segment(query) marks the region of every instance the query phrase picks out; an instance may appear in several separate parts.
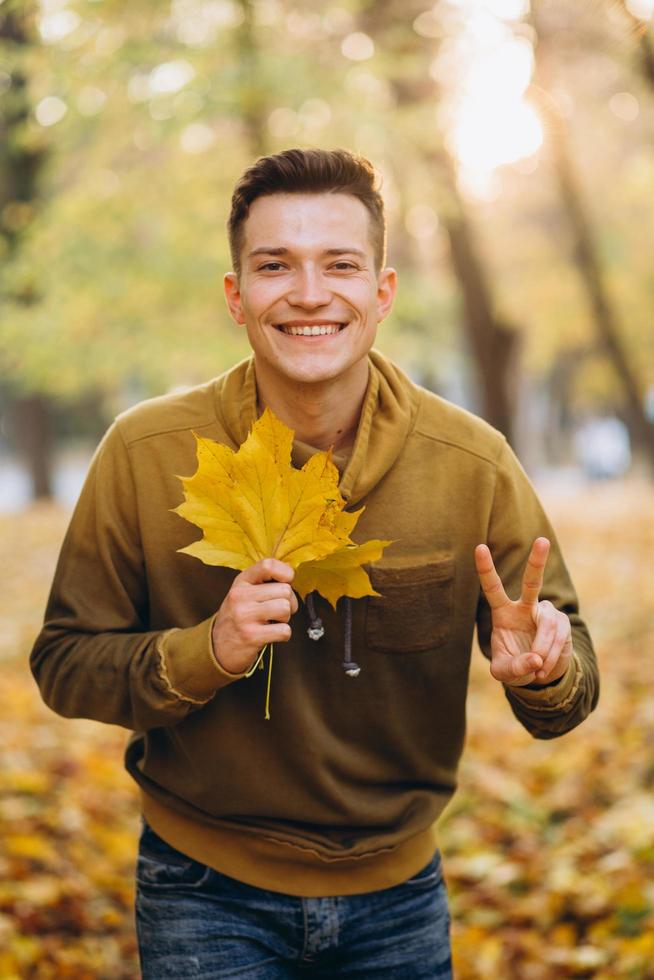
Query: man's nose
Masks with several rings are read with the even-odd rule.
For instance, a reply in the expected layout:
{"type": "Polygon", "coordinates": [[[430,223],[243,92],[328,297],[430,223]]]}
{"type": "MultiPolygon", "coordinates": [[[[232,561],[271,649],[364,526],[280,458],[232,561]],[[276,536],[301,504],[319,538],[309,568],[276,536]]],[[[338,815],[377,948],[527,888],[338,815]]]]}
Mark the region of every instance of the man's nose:
{"type": "Polygon", "coordinates": [[[291,304],[309,308],[319,307],[327,304],[331,298],[331,293],[325,284],[319,271],[312,268],[305,268],[298,271],[293,278],[293,282],[287,298],[291,304]]]}

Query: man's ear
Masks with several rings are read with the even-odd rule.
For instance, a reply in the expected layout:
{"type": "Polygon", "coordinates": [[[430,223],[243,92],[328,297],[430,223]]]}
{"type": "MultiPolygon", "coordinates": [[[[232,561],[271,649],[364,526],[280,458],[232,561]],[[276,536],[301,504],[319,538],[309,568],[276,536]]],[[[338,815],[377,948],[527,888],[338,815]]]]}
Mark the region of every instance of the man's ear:
{"type": "Polygon", "coordinates": [[[225,273],[224,280],[224,291],[227,304],[230,313],[233,319],[239,324],[244,325],[245,319],[241,304],[241,296],[238,276],[235,272],[225,273]]]}
{"type": "Polygon", "coordinates": [[[395,269],[388,267],[381,271],[378,278],[377,299],[379,323],[391,312],[397,289],[397,274],[395,269]]]}

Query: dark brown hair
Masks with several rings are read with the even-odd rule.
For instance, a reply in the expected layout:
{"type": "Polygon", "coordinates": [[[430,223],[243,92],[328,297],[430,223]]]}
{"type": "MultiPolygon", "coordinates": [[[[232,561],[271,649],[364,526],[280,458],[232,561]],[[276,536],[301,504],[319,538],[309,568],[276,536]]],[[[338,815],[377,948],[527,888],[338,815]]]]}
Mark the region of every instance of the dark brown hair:
{"type": "Polygon", "coordinates": [[[385,263],[386,229],[383,200],[378,189],[378,178],[371,163],[365,158],[342,149],[330,150],[292,148],[280,153],[259,158],[241,177],[234,190],[228,222],[229,243],[234,271],[240,275],[240,256],[244,238],[243,227],[252,203],[259,197],[282,193],[345,193],[358,198],[366,207],[370,216],[370,239],[373,246],[376,270],[380,270],[385,263]]]}

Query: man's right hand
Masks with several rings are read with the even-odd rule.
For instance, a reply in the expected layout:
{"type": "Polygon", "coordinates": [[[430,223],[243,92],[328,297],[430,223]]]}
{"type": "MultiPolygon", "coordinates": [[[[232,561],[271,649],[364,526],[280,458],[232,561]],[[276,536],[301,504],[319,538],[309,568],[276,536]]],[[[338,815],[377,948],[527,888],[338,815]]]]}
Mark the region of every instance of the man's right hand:
{"type": "Polygon", "coordinates": [[[291,566],[276,559],[268,558],[260,561],[237,575],[214,620],[212,631],[213,652],[220,666],[229,673],[240,674],[249,669],[265,644],[287,642],[291,636],[290,618],[298,609],[297,598],[290,585],[295,573],[291,566]]]}

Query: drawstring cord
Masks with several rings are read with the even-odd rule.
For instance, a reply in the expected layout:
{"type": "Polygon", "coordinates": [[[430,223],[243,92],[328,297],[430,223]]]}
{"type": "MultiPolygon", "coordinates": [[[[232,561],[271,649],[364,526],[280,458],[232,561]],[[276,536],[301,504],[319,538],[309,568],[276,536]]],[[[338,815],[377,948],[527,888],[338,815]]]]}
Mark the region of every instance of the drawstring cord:
{"type": "Polygon", "coordinates": [[[342,664],[346,674],[351,677],[357,677],[361,669],[357,663],[352,660],[352,600],[348,597],[344,597],[344,660],[342,664]]]}
{"type": "Polygon", "coordinates": [[[307,632],[310,639],[316,641],[320,639],[324,636],[324,629],[321,618],[317,616],[316,612],[313,592],[306,595],[306,605],[309,621],[309,625],[307,632]]]}
{"type": "MultiPolygon", "coordinates": [[[[344,659],[342,666],[348,676],[357,677],[360,673],[361,667],[352,660],[352,600],[348,597],[344,597],[344,659]]],[[[318,641],[324,636],[325,631],[322,621],[316,612],[314,594],[310,592],[306,597],[305,602],[309,623],[307,634],[311,640],[318,641]]]]}
{"type": "MultiPolygon", "coordinates": [[[[360,666],[352,660],[352,605],[350,597],[344,597],[344,659],[342,666],[348,676],[355,677],[360,674],[360,666]]],[[[272,643],[265,645],[258,655],[253,665],[245,674],[246,679],[251,677],[257,669],[263,669],[263,660],[266,650],[270,649],[264,718],[270,721],[270,694],[274,647],[272,643]]],[[[325,631],[321,619],[317,616],[312,592],[306,596],[306,606],[309,620],[308,635],[314,641],[320,640],[324,635],[325,631]]]]}

